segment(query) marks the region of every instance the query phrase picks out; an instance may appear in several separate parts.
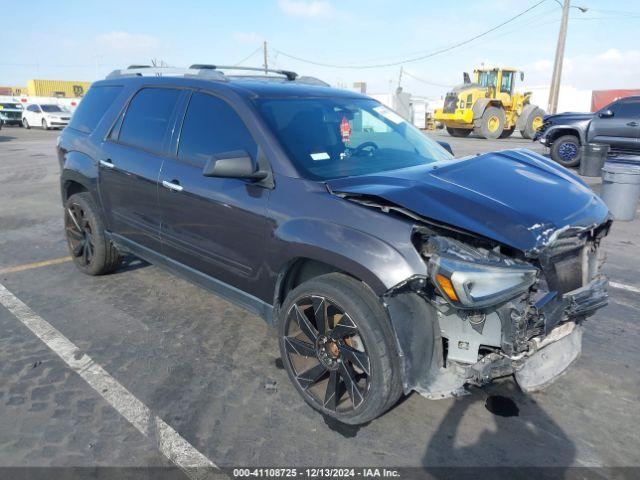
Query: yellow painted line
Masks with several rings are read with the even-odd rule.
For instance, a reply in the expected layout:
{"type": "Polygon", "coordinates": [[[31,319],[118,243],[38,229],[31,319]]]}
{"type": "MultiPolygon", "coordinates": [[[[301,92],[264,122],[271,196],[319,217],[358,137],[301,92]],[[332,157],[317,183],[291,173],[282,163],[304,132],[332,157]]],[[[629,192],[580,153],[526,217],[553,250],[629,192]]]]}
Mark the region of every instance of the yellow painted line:
{"type": "Polygon", "coordinates": [[[0,274],[15,273],[32,269],[61,264],[68,262],[72,260],[70,256],[66,256],[64,257],[56,258],[42,261],[18,265],[10,267],[0,268],[0,274]]]}

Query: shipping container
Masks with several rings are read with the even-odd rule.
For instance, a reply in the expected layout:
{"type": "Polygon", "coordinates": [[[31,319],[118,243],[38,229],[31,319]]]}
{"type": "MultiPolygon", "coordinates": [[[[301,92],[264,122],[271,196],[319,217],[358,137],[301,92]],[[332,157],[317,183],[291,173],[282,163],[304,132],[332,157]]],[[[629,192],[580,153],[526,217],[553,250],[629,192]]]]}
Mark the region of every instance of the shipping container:
{"type": "Polygon", "coordinates": [[[595,90],[592,92],[591,113],[599,110],[603,107],[618,99],[634,95],[640,95],[640,89],[617,89],[613,90],[595,90]]]}
{"type": "Polygon", "coordinates": [[[83,96],[88,90],[92,82],[55,80],[45,80],[33,79],[28,81],[27,90],[27,95],[31,97],[40,96],[45,97],[68,98],[78,98],[83,96]]]}

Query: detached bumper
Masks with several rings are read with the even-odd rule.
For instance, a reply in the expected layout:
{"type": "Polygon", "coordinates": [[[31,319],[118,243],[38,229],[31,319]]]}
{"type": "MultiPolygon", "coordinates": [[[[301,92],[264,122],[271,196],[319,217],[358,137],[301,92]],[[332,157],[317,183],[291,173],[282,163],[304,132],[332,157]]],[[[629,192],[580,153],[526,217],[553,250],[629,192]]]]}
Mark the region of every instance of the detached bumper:
{"type": "Polygon", "coordinates": [[[515,369],[514,376],[521,389],[526,392],[535,392],[545,388],[566,372],[569,367],[580,357],[582,346],[582,326],[571,322],[558,327],[542,340],[542,347],[524,360],[520,366],[515,369]]]}

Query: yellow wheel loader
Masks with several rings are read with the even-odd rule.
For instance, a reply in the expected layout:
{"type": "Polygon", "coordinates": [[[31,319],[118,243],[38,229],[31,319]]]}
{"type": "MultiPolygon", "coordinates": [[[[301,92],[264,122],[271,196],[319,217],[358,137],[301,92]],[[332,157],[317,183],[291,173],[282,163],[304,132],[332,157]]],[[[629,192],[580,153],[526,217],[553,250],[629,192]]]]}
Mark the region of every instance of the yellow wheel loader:
{"type": "MultiPolygon", "coordinates": [[[[531,92],[519,93],[514,91],[515,79],[518,70],[511,68],[484,68],[474,70],[474,82],[470,80],[468,73],[464,72],[464,83],[446,94],[443,109],[435,109],[434,120],[443,124],[452,137],[467,137],[472,131],[480,137],[492,139],[507,138],[517,129],[524,138],[532,139],[537,129],[541,126],[545,112],[540,107],[530,104],[531,92]]],[[[524,74],[520,71],[520,80],[524,80],[524,74]]]]}

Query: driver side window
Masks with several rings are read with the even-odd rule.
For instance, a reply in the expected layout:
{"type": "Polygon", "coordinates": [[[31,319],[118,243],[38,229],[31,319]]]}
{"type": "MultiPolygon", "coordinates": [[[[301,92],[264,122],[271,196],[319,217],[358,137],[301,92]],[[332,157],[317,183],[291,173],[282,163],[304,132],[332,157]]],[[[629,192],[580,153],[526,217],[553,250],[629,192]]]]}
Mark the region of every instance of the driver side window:
{"type": "Polygon", "coordinates": [[[244,123],[233,108],[222,99],[205,93],[194,93],[191,98],[184,121],[180,137],[178,156],[181,159],[198,166],[203,166],[212,155],[239,150],[246,151],[255,161],[257,153],[257,145],[244,123]]]}

